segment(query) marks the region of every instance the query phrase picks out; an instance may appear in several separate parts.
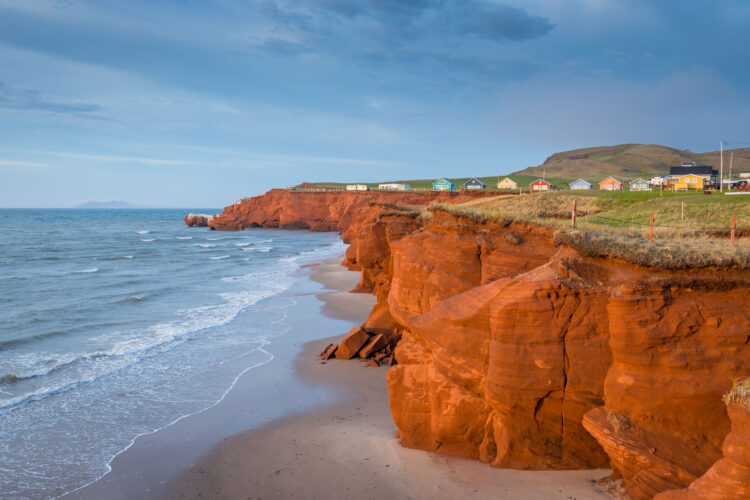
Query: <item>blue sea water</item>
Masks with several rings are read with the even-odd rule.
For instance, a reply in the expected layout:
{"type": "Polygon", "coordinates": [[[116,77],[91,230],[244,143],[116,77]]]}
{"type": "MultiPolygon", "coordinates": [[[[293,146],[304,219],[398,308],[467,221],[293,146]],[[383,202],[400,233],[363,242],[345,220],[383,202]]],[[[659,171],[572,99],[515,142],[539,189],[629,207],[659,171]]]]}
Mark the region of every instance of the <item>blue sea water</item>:
{"type": "Polygon", "coordinates": [[[0,324],[0,442],[0,496],[10,498],[51,498],[85,485],[105,474],[113,457],[131,445],[137,436],[150,433],[218,403],[242,374],[273,360],[264,347],[287,330],[283,319],[293,300],[281,295],[296,282],[301,266],[341,254],[345,248],[337,234],[258,229],[239,232],[216,232],[201,228],[187,228],[182,220],[187,210],[7,210],[0,212],[0,324]]]}

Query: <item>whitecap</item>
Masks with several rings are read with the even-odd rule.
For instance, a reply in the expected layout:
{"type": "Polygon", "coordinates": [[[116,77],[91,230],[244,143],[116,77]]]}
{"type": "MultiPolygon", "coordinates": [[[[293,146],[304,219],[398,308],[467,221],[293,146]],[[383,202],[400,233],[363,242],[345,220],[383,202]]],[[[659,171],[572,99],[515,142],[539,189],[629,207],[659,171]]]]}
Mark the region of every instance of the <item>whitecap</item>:
{"type": "Polygon", "coordinates": [[[142,242],[151,242],[156,240],[152,238],[153,239],[141,239],[142,242]]]}
{"type": "Polygon", "coordinates": [[[185,236],[183,237],[179,236],[175,238],[179,240],[190,240],[193,238],[190,236],[185,236]]]}
{"type": "Polygon", "coordinates": [[[140,230],[142,231],[137,231],[137,234],[148,234],[151,232],[148,230],[140,230]]]}
{"type": "Polygon", "coordinates": [[[220,260],[225,259],[231,257],[231,255],[222,255],[224,256],[210,257],[209,260],[220,260]]]}
{"type": "Polygon", "coordinates": [[[252,242],[242,242],[240,243],[236,243],[233,245],[240,247],[244,247],[252,245],[252,242]]]}
{"type": "Polygon", "coordinates": [[[91,267],[93,268],[89,268],[82,270],[74,271],[73,274],[81,274],[94,273],[99,271],[100,270],[96,267],[91,267]]]}
{"type": "Polygon", "coordinates": [[[258,247],[242,248],[243,251],[261,252],[264,253],[270,252],[274,248],[270,246],[260,246],[262,247],[258,247]]]}
{"type": "Polygon", "coordinates": [[[214,244],[197,244],[198,247],[205,248],[211,248],[217,246],[214,244]]]}

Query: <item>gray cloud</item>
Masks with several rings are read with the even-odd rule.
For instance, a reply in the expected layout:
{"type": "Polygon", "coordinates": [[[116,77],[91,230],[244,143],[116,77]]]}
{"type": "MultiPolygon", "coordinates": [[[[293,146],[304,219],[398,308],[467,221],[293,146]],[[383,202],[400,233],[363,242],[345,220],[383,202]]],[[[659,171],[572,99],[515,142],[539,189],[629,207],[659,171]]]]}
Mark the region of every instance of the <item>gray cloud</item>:
{"type": "Polygon", "coordinates": [[[56,100],[45,97],[40,91],[31,88],[8,86],[0,82],[0,108],[23,110],[33,110],[64,114],[71,114],[82,115],[96,113],[102,110],[101,106],[91,103],[76,100],[70,101],[56,100]]]}
{"type": "Polygon", "coordinates": [[[470,35],[490,40],[525,40],[539,37],[551,31],[554,26],[547,18],[530,14],[525,9],[479,0],[414,0],[405,2],[397,0],[372,0],[357,2],[351,2],[340,0],[317,0],[317,5],[324,10],[348,18],[359,18],[385,26],[395,26],[409,31],[400,34],[405,38],[441,36],[447,33],[459,35],[470,35]]]}

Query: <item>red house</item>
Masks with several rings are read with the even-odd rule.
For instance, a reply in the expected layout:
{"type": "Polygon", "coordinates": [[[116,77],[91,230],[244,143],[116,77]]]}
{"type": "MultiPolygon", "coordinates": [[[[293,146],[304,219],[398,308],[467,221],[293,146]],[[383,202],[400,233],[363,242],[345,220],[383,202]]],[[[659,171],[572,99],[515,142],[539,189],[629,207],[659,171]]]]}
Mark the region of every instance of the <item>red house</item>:
{"type": "Polygon", "coordinates": [[[530,184],[531,191],[547,191],[551,190],[551,186],[552,187],[550,183],[542,179],[539,179],[530,184]]]}

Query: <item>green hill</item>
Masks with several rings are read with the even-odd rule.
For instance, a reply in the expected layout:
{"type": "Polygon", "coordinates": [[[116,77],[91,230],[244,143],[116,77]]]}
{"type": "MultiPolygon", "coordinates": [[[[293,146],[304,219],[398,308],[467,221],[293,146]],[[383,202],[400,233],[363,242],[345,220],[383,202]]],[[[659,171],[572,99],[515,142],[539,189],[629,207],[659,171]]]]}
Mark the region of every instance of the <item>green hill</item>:
{"type": "MultiPolygon", "coordinates": [[[[611,175],[627,181],[640,177],[648,178],[657,175],[668,174],[670,166],[676,166],[684,162],[694,161],[698,164],[711,165],[718,169],[720,163],[719,152],[697,153],[686,150],[681,150],[659,145],[625,144],[621,145],[585,148],[556,153],[550,156],[541,165],[524,169],[510,175],[554,178],[574,180],[582,177],[592,182],[597,182],[611,175]]],[[[750,171],[750,148],[734,150],[733,171],[735,179],[737,172],[750,171]]],[[[729,171],[731,151],[724,151],[724,172],[727,176],[729,171]]]]}
{"type": "MultiPolygon", "coordinates": [[[[492,190],[500,179],[510,176],[523,187],[528,187],[531,182],[542,177],[559,187],[566,188],[569,183],[581,177],[594,184],[611,175],[627,182],[640,177],[648,179],[653,176],[669,174],[669,166],[677,166],[684,162],[694,161],[700,165],[710,165],[718,170],[720,165],[719,152],[696,153],[688,150],[680,150],[660,145],[624,144],[622,145],[594,147],[578,149],[556,153],[547,158],[541,165],[529,167],[512,173],[478,177],[492,190]]],[[[737,178],[738,172],[750,172],[750,148],[724,150],[724,173],[726,178],[729,174],[730,160],[733,153],[733,178],[737,178]]],[[[401,182],[411,184],[414,189],[430,189],[434,179],[400,179],[365,183],[372,188],[377,188],[379,182],[401,182]]],[[[345,183],[320,182],[307,185],[318,186],[342,187],[345,183]]],[[[470,177],[450,177],[459,189],[470,177]]],[[[461,172],[465,175],[472,172],[461,172]]]]}

